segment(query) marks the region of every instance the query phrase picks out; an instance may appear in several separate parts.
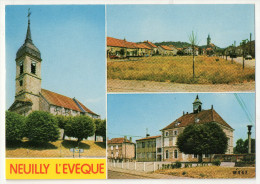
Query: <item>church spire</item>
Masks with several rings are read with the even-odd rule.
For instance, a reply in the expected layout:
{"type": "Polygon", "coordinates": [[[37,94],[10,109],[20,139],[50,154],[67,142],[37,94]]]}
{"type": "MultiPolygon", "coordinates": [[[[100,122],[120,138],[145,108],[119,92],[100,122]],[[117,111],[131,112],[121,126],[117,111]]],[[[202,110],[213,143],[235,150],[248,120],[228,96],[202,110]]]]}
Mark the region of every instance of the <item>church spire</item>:
{"type": "Polygon", "coordinates": [[[28,16],[27,14],[28,20],[28,24],[26,36],[24,43],[18,50],[16,54],[16,59],[18,59],[26,54],[30,54],[30,55],[35,57],[41,60],[41,54],[38,48],[33,44],[31,35],[30,22],[30,15],[31,17],[30,7],[28,10],[28,16]]]}
{"type": "Polygon", "coordinates": [[[32,42],[31,36],[30,23],[30,14],[31,16],[30,7],[28,10],[28,16],[27,14],[28,20],[28,24],[26,37],[25,42],[33,43],[32,42]]]}

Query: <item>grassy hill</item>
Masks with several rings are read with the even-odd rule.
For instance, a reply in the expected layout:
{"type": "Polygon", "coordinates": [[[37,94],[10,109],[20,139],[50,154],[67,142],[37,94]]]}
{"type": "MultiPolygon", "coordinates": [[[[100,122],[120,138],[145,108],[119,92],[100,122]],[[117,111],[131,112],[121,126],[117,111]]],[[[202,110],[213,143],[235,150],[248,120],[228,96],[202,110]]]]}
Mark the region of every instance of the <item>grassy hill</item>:
{"type": "MultiPolygon", "coordinates": [[[[26,158],[35,157],[39,157],[37,158],[46,157],[73,157],[73,152],[70,152],[70,148],[75,148],[77,144],[76,141],[72,140],[59,140],[55,142],[51,142],[42,144],[34,144],[31,142],[26,140],[22,140],[24,141],[19,142],[14,145],[7,145],[6,148],[6,157],[9,158],[21,158],[28,157],[26,158]]],[[[105,157],[106,155],[106,143],[104,142],[96,142],[88,140],[84,140],[80,142],[79,148],[84,149],[84,153],[80,154],[81,157],[105,157]]],[[[75,153],[75,157],[79,158],[79,153],[75,153]]]]}

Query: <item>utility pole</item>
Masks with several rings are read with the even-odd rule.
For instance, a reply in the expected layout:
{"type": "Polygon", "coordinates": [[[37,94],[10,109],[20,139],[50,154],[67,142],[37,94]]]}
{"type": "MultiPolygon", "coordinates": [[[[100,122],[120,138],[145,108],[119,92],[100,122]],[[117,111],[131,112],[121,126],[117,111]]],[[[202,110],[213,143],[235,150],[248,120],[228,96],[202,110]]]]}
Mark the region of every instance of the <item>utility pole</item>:
{"type": "Polygon", "coordinates": [[[247,128],[248,126],[248,152],[250,155],[251,151],[251,131],[252,125],[248,125],[247,128]]]}
{"type": "Polygon", "coordinates": [[[252,33],[250,33],[250,38],[249,49],[249,53],[252,57],[251,47],[251,43],[252,39],[251,41],[252,33]]]}

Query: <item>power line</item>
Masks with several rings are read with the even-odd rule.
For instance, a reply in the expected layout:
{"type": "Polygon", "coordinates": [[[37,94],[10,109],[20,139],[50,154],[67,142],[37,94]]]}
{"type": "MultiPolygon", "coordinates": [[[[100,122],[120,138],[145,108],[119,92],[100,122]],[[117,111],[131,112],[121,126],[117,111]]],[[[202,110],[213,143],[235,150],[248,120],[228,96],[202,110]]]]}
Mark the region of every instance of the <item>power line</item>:
{"type": "Polygon", "coordinates": [[[253,120],[251,119],[253,119],[251,115],[246,106],[246,105],[241,97],[237,96],[239,95],[235,93],[234,94],[235,97],[242,109],[245,113],[247,118],[252,125],[253,125],[253,120]]]}

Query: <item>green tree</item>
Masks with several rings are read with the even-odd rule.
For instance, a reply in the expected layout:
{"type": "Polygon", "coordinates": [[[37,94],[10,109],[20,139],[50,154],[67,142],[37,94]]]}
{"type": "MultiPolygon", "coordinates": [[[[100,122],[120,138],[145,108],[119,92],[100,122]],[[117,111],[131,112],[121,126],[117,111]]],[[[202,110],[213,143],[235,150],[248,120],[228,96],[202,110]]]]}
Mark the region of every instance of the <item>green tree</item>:
{"type": "Polygon", "coordinates": [[[199,155],[199,162],[202,162],[202,154],[222,154],[226,152],[227,148],[228,139],[227,138],[221,127],[215,123],[211,122],[212,123],[198,124],[194,124],[187,126],[184,130],[178,137],[177,141],[177,145],[180,151],[185,153],[186,154],[195,154],[199,155]]]}
{"type": "Polygon", "coordinates": [[[37,142],[45,142],[54,141],[58,140],[59,136],[59,130],[57,122],[55,117],[51,114],[47,112],[41,111],[34,111],[27,117],[25,125],[26,127],[26,136],[30,141],[37,142]]]}
{"type": "Polygon", "coordinates": [[[198,44],[198,42],[197,33],[196,36],[192,30],[191,36],[190,34],[189,36],[189,40],[192,48],[193,62],[193,80],[195,77],[195,52],[196,52],[195,48],[198,44]]]}
{"type": "Polygon", "coordinates": [[[11,142],[20,141],[24,136],[25,121],[25,117],[16,113],[8,111],[6,111],[6,130],[6,142],[11,142]]]}
{"type": "Polygon", "coordinates": [[[87,116],[82,116],[82,115],[80,116],[76,116],[71,118],[71,122],[70,120],[65,126],[65,134],[70,137],[74,137],[78,139],[77,141],[78,145],[84,138],[86,139],[89,137],[94,135],[95,131],[95,125],[93,119],[87,116]]]}
{"type": "Polygon", "coordinates": [[[64,140],[66,135],[65,132],[65,126],[70,120],[71,122],[71,118],[73,117],[69,116],[56,115],[56,117],[55,115],[59,128],[64,130],[63,136],[63,140],[64,140]]]}
{"type": "MultiPolygon", "coordinates": [[[[238,139],[236,143],[236,146],[234,148],[234,153],[237,154],[243,154],[248,153],[248,140],[247,138],[244,142],[243,139],[238,139]]],[[[251,153],[255,153],[255,139],[251,139],[251,153]]]]}
{"type": "Polygon", "coordinates": [[[104,143],[106,140],[106,120],[96,119],[94,120],[96,128],[95,135],[95,142],[96,140],[96,136],[102,136],[103,140],[104,143]]]}

